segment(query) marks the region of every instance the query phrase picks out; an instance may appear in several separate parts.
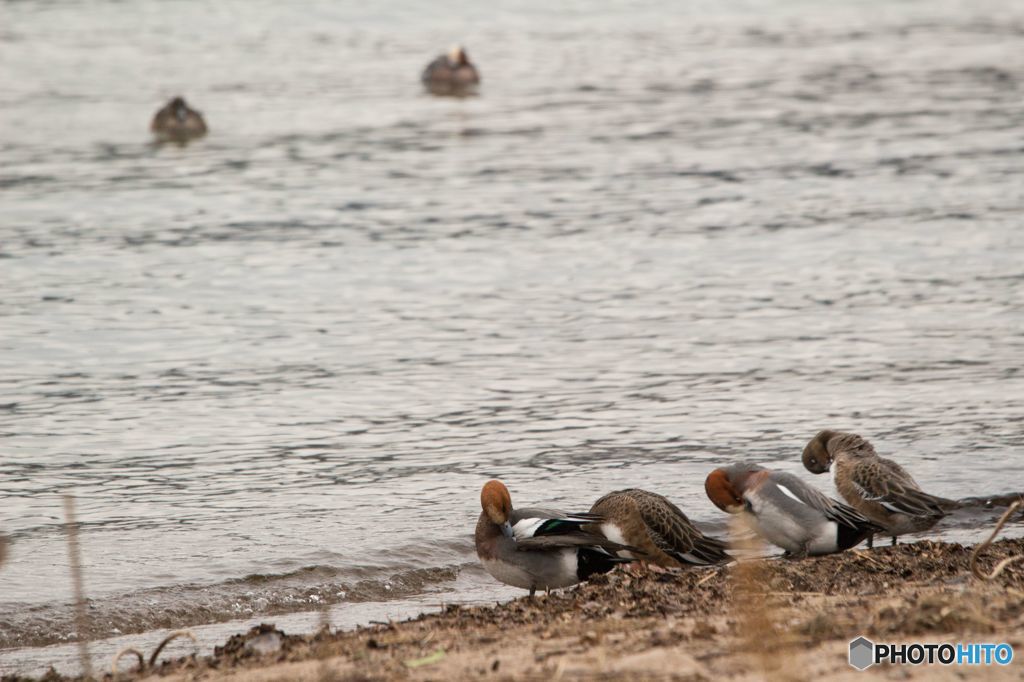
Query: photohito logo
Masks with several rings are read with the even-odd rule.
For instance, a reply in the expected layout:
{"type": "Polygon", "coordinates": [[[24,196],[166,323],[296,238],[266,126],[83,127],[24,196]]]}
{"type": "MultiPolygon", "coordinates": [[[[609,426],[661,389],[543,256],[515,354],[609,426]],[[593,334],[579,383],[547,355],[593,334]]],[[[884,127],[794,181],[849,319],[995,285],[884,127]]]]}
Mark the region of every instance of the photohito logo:
{"type": "Polygon", "coordinates": [[[1013,661],[1013,647],[1006,643],[944,643],[940,644],[908,643],[901,644],[885,643],[877,644],[862,636],[851,641],[849,645],[849,664],[859,670],[864,670],[873,665],[881,663],[918,665],[925,664],[958,665],[1008,665],[1013,661]]]}

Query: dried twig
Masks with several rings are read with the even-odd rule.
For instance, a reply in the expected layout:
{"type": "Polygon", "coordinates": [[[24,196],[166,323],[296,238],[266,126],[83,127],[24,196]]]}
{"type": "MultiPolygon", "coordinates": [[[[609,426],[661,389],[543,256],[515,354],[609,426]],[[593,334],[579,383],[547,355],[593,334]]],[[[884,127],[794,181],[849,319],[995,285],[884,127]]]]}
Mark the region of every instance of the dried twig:
{"type": "Polygon", "coordinates": [[[704,577],[695,584],[695,587],[698,587],[704,584],[716,576],[721,571],[720,567],[716,567],[708,571],[708,575],[704,577]]]}
{"type": "Polygon", "coordinates": [[[197,643],[197,639],[190,631],[184,630],[179,630],[171,633],[160,642],[154,650],[148,661],[148,667],[150,668],[154,667],[160,654],[167,644],[180,637],[186,637],[192,640],[193,643],[197,643]]]}
{"type": "Polygon", "coordinates": [[[112,675],[116,678],[119,673],[118,664],[123,655],[134,654],[138,660],[138,666],[137,671],[142,673],[146,668],[146,663],[143,653],[134,647],[125,647],[118,652],[113,659],[111,665],[111,669],[112,675]]]}
{"type": "Polygon", "coordinates": [[[851,552],[856,557],[863,559],[869,563],[881,569],[886,570],[887,567],[862,550],[853,549],[851,552]]]}
{"type": "Polygon", "coordinates": [[[1024,559],[1024,555],[1006,558],[997,564],[991,573],[985,574],[977,564],[979,554],[990,545],[1014,512],[1024,506],[1024,502],[1018,500],[1010,505],[999,520],[995,528],[987,539],[975,547],[971,554],[970,567],[974,576],[980,580],[987,581],[994,579],[1008,566],[1013,563],[1024,559]]]}
{"type": "Polygon", "coordinates": [[[119,651],[114,657],[111,664],[112,673],[115,678],[119,675],[118,664],[123,655],[132,654],[136,656],[139,664],[136,672],[142,673],[154,667],[162,650],[171,642],[177,638],[184,637],[191,639],[193,643],[197,643],[197,639],[191,631],[183,630],[178,630],[171,633],[158,643],[147,663],[143,653],[134,647],[126,647],[119,651]]]}
{"type": "Polygon", "coordinates": [[[68,542],[69,560],[72,577],[73,592],[75,605],[75,616],[79,655],[83,676],[87,678],[92,677],[92,668],[88,648],[88,625],[82,575],[80,549],[78,541],[78,526],[75,520],[74,497],[66,493],[63,498],[65,517],[65,529],[68,542]]]}

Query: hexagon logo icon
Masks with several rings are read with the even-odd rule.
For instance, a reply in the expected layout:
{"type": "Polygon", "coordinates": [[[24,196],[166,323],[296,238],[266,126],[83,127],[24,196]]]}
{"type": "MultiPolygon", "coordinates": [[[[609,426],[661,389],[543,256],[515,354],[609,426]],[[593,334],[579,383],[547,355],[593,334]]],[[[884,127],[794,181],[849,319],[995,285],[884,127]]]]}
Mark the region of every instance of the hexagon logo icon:
{"type": "Polygon", "coordinates": [[[862,636],[856,639],[851,641],[849,647],[849,664],[853,667],[862,671],[874,664],[874,643],[862,636]]]}

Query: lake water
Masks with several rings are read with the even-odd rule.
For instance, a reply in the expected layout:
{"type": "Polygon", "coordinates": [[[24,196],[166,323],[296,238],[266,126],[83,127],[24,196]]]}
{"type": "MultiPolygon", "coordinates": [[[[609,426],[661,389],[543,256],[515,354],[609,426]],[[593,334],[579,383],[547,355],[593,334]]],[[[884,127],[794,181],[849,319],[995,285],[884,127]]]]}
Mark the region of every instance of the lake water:
{"type": "MultiPolygon", "coordinates": [[[[999,1],[853,2],[841,7],[806,1],[549,3],[278,2],[7,2],[0,6],[0,529],[12,539],[11,555],[0,571],[0,672],[75,669],[61,494],[77,495],[87,592],[98,664],[121,645],[153,642],[161,629],[196,626],[205,646],[254,621],[273,620],[289,629],[312,629],[323,607],[339,627],[406,615],[447,602],[502,599],[519,593],[496,584],[476,566],[471,537],[483,481],[500,476],[520,504],[546,502],[581,511],[609,489],[636,485],[672,496],[698,523],[721,533],[725,520],[703,495],[703,476],[718,464],[746,457],[802,474],[834,494],[831,482],[802,472],[799,451],[821,427],[855,429],[908,467],[930,492],[956,497],[1024,488],[1024,4],[999,1]],[[463,42],[483,73],[481,96],[463,101],[422,94],[419,70],[453,41],[463,42]],[[146,131],[151,113],[176,93],[206,115],[211,135],[186,147],[153,147],[146,131]]],[[[991,524],[991,515],[976,515],[936,530],[933,536],[975,542],[991,524]]]]}

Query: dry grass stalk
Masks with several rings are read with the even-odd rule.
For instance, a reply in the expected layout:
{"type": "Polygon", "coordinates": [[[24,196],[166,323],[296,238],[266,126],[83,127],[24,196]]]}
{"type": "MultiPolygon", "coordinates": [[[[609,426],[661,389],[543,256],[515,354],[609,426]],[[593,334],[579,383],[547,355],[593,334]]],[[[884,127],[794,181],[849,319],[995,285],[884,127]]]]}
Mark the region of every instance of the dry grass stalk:
{"type": "Polygon", "coordinates": [[[317,648],[316,657],[320,659],[320,663],[318,671],[319,682],[333,682],[338,678],[327,659],[331,656],[331,651],[328,644],[329,640],[328,636],[330,632],[330,607],[328,600],[324,599],[319,618],[319,629],[322,636],[322,639],[317,648]]]}
{"type": "Polygon", "coordinates": [[[712,579],[717,576],[722,569],[719,567],[714,567],[709,569],[707,575],[696,583],[694,587],[699,587],[712,579]]]}
{"type": "Polygon", "coordinates": [[[764,558],[755,558],[764,551],[761,542],[753,533],[745,516],[741,514],[733,517],[730,525],[731,547],[747,558],[738,559],[730,574],[733,591],[733,606],[741,639],[752,663],[769,682],[800,680],[801,676],[795,667],[798,657],[790,639],[779,625],[780,618],[767,590],[769,575],[764,558]]]}
{"type": "Polygon", "coordinates": [[[133,647],[125,647],[116,654],[112,661],[111,667],[113,676],[116,678],[119,675],[118,664],[121,658],[125,655],[132,654],[136,656],[139,664],[136,672],[143,672],[154,667],[160,654],[167,645],[174,640],[180,638],[190,638],[194,644],[198,642],[194,634],[187,630],[178,630],[171,633],[158,643],[147,663],[142,652],[133,647]]]}
{"type": "Polygon", "coordinates": [[[88,646],[89,629],[84,594],[80,549],[78,539],[78,526],[75,519],[74,498],[71,494],[65,494],[63,498],[65,518],[65,530],[67,535],[70,567],[72,576],[73,593],[75,605],[75,618],[80,662],[83,676],[87,678],[92,677],[92,669],[88,646]]]}
{"type": "Polygon", "coordinates": [[[162,640],[153,651],[148,662],[150,668],[154,667],[162,650],[173,640],[182,637],[186,637],[192,640],[193,643],[197,643],[197,639],[191,631],[183,630],[179,630],[171,633],[162,640]]]}
{"type": "Polygon", "coordinates": [[[1023,506],[1024,502],[1017,500],[1008,507],[987,539],[975,547],[971,554],[970,561],[970,567],[974,576],[980,580],[987,581],[991,580],[998,576],[1005,568],[1011,564],[1024,559],[1024,555],[1006,558],[997,564],[991,573],[985,574],[977,564],[980,552],[990,546],[1011,515],[1023,506]]]}
{"type": "Polygon", "coordinates": [[[117,652],[111,663],[111,670],[112,676],[116,679],[119,675],[118,663],[123,656],[130,654],[135,655],[138,661],[138,666],[137,671],[141,672],[145,670],[146,664],[143,653],[134,647],[126,647],[117,652]]]}

